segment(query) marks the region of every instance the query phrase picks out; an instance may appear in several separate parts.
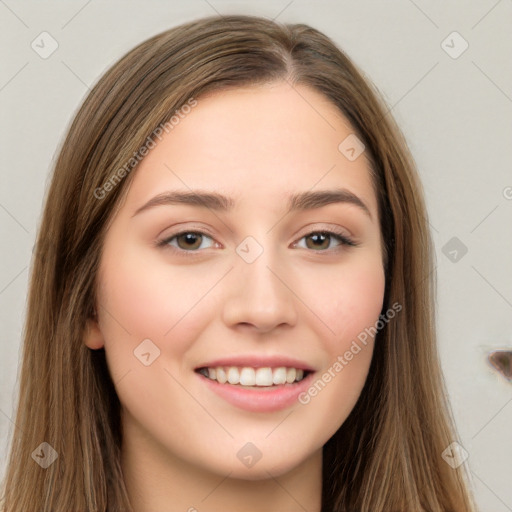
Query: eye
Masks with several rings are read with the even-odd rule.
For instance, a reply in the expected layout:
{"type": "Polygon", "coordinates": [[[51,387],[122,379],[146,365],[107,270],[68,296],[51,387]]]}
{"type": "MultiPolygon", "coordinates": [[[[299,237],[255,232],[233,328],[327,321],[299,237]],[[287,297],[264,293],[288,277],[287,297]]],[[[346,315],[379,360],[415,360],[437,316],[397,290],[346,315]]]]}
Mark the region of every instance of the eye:
{"type": "MultiPolygon", "coordinates": [[[[179,252],[199,252],[199,249],[205,249],[213,247],[216,244],[211,244],[205,247],[203,243],[205,239],[213,240],[214,239],[202,231],[183,231],[174,234],[156,243],[160,247],[166,247],[179,252]]],[[[326,230],[321,230],[308,233],[293,245],[298,246],[299,242],[305,239],[306,243],[304,248],[311,249],[315,252],[326,252],[334,249],[330,246],[333,239],[339,243],[333,248],[341,246],[357,246],[358,244],[341,232],[326,230]]]]}
{"type": "Polygon", "coordinates": [[[205,238],[212,240],[214,240],[204,233],[197,231],[184,231],[172,235],[157,243],[160,246],[170,246],[186,252],[194,252],[198,249],[208,248],[201,245],[205,238]],[[176,239],[176,244],[172,243],[176,239]]]}
{"type": "Polygon", "coordinates": [[[299,242],[304,239],[306,240],[306,248],[315,250],[317,252],[324,252],[333,248],[329,247],[333,238],[338,241],[337,247],[344,245],[347,246],[356,246],[358,245],[351,239],[342,233],[326,230],[320,230],[311,232],[300,239],[299,242]]]}

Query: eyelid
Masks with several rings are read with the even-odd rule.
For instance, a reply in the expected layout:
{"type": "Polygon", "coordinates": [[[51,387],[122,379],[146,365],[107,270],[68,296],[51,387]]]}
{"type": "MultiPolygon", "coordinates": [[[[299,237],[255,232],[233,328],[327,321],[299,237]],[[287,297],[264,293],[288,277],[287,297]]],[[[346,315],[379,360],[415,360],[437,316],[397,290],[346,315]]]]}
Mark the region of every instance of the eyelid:
{"type": "Polygon", "coordinates": [[[331,227],[329,228],[310,229],[297,239],[298,240],[292,244],[295,246],[303,239],[313,234],[327,234],[327,235],[338,239],[339,243],[336,247],[324,250],[310,250],[310,252],[322,254],[329,254],[335,252],[341,248],[345,248],[356,247],[361,244],[351,235],[346,234],[346,232],[338,227],[331,227]]]}
{"type": "Polygon", "coordinates": [[[349,230],[340,226],[334,224],[318,223],[313,223],[307,226],[300,231],[300,232],[304,233],[299,237],[301,238],[307,235],[314,233],[328,232],[333,233],[347,239],[356,239],[349,230]],[[318,228],[318,224],[320,225],[318,228]]]}
{"type": "MultiPolygon", "coordinates": [[[[305,248],[308,252],[318,253],[327,255],[338,252],[341,249],[346,249],[359,246],[360,244],[351,234],[347,234],[347,230],[337,226],[332,226],[328,227],[320,227],[316,228],[312,227],[304,228],[308,229],[292,243],[292,247],[296,247],[302,239],[314,234],[326,234],[338,240],[338,245],[333,248],[322,250],[317,250],[305,248]]],[[[155,241],[155,245],[159,248],[167,249],[179,255],[185,255],[192,258],[201,256],[201,253],[206,249],[198,250],[187,250],[178,248],[170,245],[170,241],[181,235],[188,233],[198,234],[212,239],[215,244],[220,245],[206,228],[192,227],[188,228],[183,228],[155,241]]]]}

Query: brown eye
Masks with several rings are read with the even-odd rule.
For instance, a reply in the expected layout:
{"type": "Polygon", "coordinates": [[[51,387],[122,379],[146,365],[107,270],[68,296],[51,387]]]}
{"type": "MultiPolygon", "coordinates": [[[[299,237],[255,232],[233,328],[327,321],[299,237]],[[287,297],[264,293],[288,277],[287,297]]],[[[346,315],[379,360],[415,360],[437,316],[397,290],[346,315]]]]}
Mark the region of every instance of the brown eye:
{"type": "Polygon", "coordinates": [[[300,239],[306,239],[305,248],[318,252],[325,252],[343,246],[356,246],[357,244],[349,238],[343,234],[329,231],[319,231],[315,232],[311,232],[300,239]],[[337,244],[333,247],[329,247],[333,239],[337,241],[337,244]]]}
{"type": "Polygon", "coordinates": [[[176,237],[178,245],[181,249],[196,249],[200,247],[202,240],[202,235],[199,233],[189,232],[191,233],[185,233],[181,234],[176,237]]]}
{"type": "MultiPolygon", "coordinates": [[[[202,232],[190,231],[183,231],[172,235],[157,243],[157,245],[164,247],[170,248],[178,252],[199,253],[203,249],[213,247],[215,243],[211,243],[206,247],[201,247],[204,241],[208,239],[213,242],[213,238],[202,232]]],[[[331,231],[316,231],[303,236],[299,241],[306,240],[304,248],[312,250],[316,252],[328,252],[344,246],[357,246],[358,244],[342,233],[338,233],[331,231]],[[333,239],[338,242],[335,246],[331,247],[333,239]]]]}
{"type": "Polygon", "coordinates": [[[306,242],[306,246],[311,249],[328,249],[330,241],[330,235],[326,233],[321,232],[315,233],[305,236],[306,242]],[[308,243],[309,240],[312,243],[308,243]]]}
{"type": "Polygon", "coordinates": [[[197,252],[197,249],[200,249],[202,244],[206,238],[211,240],[211,238],[205,234],[200,232],[189,231],[185,231],[173,235],[160,242],[160,245],[165,246],[170,246],[179,250],[190,252],[197,252]],[[172,242],[176,239],[176,243],[172,242]]]}

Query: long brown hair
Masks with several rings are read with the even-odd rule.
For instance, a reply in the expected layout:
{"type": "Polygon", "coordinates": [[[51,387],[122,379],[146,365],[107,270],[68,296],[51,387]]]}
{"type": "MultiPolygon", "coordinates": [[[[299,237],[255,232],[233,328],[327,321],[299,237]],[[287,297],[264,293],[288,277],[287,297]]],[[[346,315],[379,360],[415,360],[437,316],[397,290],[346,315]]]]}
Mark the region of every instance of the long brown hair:
{"type": "Polygon", "coordinates": [[[464,466],[453,469],[442,459],[442,452],[456,439],[436,350],[433,253],[422,189],[408,147],[378,93],[343,52],[327,36],[304,24],[285,25],[254,16],[232,15],[206,18],[173,28],[140,44],[116,63],[97,83],[76,115],[61,148],[47,195],[32,264],[20,379],[19,400],[2,500],[5,512],[131,511],[120,465],[121,440],[120,403],[108,371],[103,350],[92,351],[83,344],[87,318],[93,314],[98,266],[105,232],[136,169],[138,151],[157,127],[165,125],[191,99],[218,90],[282,81],[310,86],[337,106],[366,147],[378,201],[386,276],[384,311],[397,302],[403,310],[378,333],[368,378],[357,404],[346,421],[324,447],[322,511],[390,512],[394,511],[467,512],[473,509],[464,466]],[[45,441],[59,454],[57,460],[44,470],[30,456],[45,441]]]}

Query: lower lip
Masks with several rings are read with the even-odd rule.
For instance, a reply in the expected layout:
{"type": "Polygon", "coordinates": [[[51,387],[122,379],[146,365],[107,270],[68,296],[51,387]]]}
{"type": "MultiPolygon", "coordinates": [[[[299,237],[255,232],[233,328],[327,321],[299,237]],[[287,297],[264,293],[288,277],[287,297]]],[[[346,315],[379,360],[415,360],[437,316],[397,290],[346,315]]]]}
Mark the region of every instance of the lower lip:
{"type": "Polygon", "coordinates": [[[313,377],[313,371],[300,381],[293,384],[287,384],[272,386],[272,388],[260,391],[256,389],[248,389],[226,383],[227,384],[221,384],[215,380],[206,377],[198,373],[199,378],[214,392],[231,404],[241,409],[253,412],[273,412],[285,409],[298,402],[298,396],[307,390],[313,377]]]}

